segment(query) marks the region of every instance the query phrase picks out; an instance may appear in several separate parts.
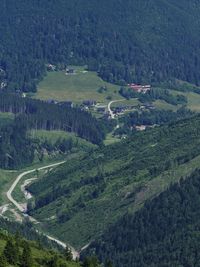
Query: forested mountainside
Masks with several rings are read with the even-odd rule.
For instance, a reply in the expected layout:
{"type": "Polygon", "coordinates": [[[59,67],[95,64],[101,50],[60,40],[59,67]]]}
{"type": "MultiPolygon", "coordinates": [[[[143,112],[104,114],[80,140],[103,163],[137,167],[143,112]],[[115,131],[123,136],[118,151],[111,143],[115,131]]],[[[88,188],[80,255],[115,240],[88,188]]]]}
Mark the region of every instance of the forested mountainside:
{"type": "Polygon", "coordinates": [[[45,248],[50,250],[51,249],[52,249],[60,251],[63,249],[58,244],[50,240],[44,235],[40,233],[34,229],[32,223],[27,219],[23,224],[21,223],[15,222],[10,220],[6,218],[0,217],[0,230],[2,230],[7,233],[14,235],[17,234],[30,241],[34,241],[39,243],[45,248]]]}
{"type": "MultiPolygon", "coordinates": [[[[0,93],[0,111],[12,113],[16,116],[9,123],[0,127],[0,168],[19,168],[24,166],[33,162],[34,157],[34,153],[37,147],[37,140],[34,140],[29,136],[28,131],[33,129],[38,130],[40,129],[49,131],[54,130],[60,130],[73,133],[82,138],[94,144],[101,144],[105,137],[105,134],[112,128],[112,124],[106,121],[103,122],[98,120],[89,113],[81,110],[80,108],[75,108],[67,107],[64,105],[46,103],[42,101],[19,97],[13,94],[8,94],[0,93]]],[[[71,145],[65,142],[64,146],[70,150],[71,145]]]]}
{"type": "Polygon", "coordinates": [[[86,253],[92,253],[96,252],[100,258],[113,258],[114,266],[119,267],[121,266],[126,267],[132,266],[136,267],[159,266],[165,267],[178,266],[199,266],[200,260],[199,250],[200,242],[199,234],[200,212],[200,171],[196,170],[192,175],[185,180],[182,179],[178,184],[173,185],[166,191],[153,200],[146,203],[143,208],[134,215],[128,213],[121,219],[107,230],[98,241],[93,242],[86,253]]]}
{"type": "Polygon", "coordinates": [[[16,118],[19,124],[22,122],[26,124],[29,129],[57,130],[61,130],[70,132],[74,132],[78,136],[83,138],[96,144],[100,144],[105,137],[106,123],[106,119],[104,124],[99,121],[88,112],[82,110],[78,107],[73,108],[69,107],[62,103],[54,104],[42,101],[29,98],[24,98],[17,96],[13,94],[1,93],[0,96],[0,112],[10,112],[16,114],[16,118]]]}
{"type": "Polygon", "coordinates": [[[122,136],[128,135],[126,136],[134,135],[137,130],[136,127],[141,125],[145,125],[147,128],[150,127],[154,127],[159,125],[163,125],[171,122],[175,122],[182,119],[189,118],[195,115],[195,113],[189,110],[184,107],[180,107],[176,112],[174,112],[170,110],[154,110],[135,111],[131,112],[120,118],[119,117],[119,122],[121,125],[114,130],[114,136],[118,136],[122,138],[124,137],[122,136]]]}
{"type": "Polygon", "coordinates": [[[0,232],[0,267],[7,267],[11,266],[13,267],[17,266],[26,267],[50,267],[48,266],[57,267],[80,267],[81,265],[77,262],[72,261],[72,257],[71,256],[70,251],[67,250],[59,253],[55,251],[51,250],[44,249],[38,242],[30,242],[23,238],[18,234],[14,236],[5,231],[1,229],[0,232]]]}
{"type": "Polygon", "coordinates": [[[175,181],[188,174],[195,168],[199,166],[200,145],[200,115],[195,117],[150,130],[142,133],[137,133],[131,138],[122,142],[98,149],[78,160],[71,160],[47,174],[41,179],[29,186],[28,190],[35,196],[35,203],[31,203],[29,213],[36,217],[40,221],[52,232],[64,240],[68,240],[76,246],[82,246],[94,239],[100,233],[111,223],[115,222],[121,216],[129,210],[136,210],[141,207],[145,200],[154,196],[168,187],[170,183],[175,181]],[[46,221],[47,216],[53,219],[46,221]]]}
{"type": "Polygon", "coordinates": [[[35,91],[37,82],[45,75],[46,69],[45,64],[55,64],[60,70],[70,64],[87,64],[89,69],[98,71],[100,76],[107,81],[120,83],[131,82],[147,82],[156,83],[167,79],[176,78],[198,84],[200,83],[199,67],[200,63],[200,20],[199,15],[200,7],[197,0],[181,0],[177,2],[170,0],[122,0],[105,0],[99,1],[83,0],[38,0],[34,1],[18,0],[2,0],[0,4],[1,15],[0,22],[0,33],[1,37],[0,52],[0,72],[1,86],[11,90],[35,91]]]}

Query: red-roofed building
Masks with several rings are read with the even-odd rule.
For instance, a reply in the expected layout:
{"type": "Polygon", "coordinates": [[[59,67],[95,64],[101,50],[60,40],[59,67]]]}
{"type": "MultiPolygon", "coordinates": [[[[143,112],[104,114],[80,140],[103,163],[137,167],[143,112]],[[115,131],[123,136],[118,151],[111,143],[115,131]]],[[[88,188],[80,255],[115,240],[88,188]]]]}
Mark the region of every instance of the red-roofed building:
{"type": "Polygon", "coordinates": [[[128,84],[129,87],[135,91],[139,93],[146,93],[151,90],[151,85],[139,85],[135,84],[131,83],[133,84],[128,84]]]}

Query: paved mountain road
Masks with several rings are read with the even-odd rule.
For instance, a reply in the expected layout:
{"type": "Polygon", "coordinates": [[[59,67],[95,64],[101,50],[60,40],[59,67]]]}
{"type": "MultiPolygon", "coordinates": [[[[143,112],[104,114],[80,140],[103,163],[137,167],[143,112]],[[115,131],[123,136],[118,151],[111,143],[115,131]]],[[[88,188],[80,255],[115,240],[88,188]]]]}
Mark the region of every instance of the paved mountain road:
{"type": "Polygon", "coordinates": [[[111,105],[114,103],[125,101],[126,100],[112,100],[114,101],[110,101],[108,104],[108,109],[111,119],[114,119],[115,117],[115,116],[112,110],[111,109],[111,105]]]}
{"type": "Polygon", "coordinates": [[[55,167],[64,163],[66,162],[64,161],[57,163],[48,165],[43,167],[37,168],[39,169],[34,169],[27,171],[24,172],[17,176],[16,180],[13,183],[10,188],[7,192],[7,197],[17,208],[20,212],[24,212],[24,208],[16,201],[14,199],[12,196],[12,194],[15,188],[19,182],[24,176],[34,172],[37,170],[41,170],[53,167],[55,167]]]}
{"type": "MultiPolygon", "coordinates": [[[[23,206],[15,200],[12,196],[12,194],[14,190],[22,178],[27,175],[36,171],[37,170],[42,170],[55,167],[64,163],[66,162],[64,161],[61,162],[44,166],[36,169],[31,169],[33,170],[26,171],[17,176],[17,177],[13,183],[10,188],[7,192],[7,198],[8,198],[10,202],[12,202],[17,209],[22,213],[26,212],[25,211],[23,206]]],[[[67,245],[63,242],[59,240],[44,233],[43,233],[48,239],[54,241],[58,244],[65,248],[66,246],[67,245]]],[[[79,252],[77,252],[74,248],[69,245],[68,245],[71,250],[71,251],[73,255],[73,259],[79,258],[79,252]]],[[[35,218],[30,217],[33,219],[35,218]]]]}

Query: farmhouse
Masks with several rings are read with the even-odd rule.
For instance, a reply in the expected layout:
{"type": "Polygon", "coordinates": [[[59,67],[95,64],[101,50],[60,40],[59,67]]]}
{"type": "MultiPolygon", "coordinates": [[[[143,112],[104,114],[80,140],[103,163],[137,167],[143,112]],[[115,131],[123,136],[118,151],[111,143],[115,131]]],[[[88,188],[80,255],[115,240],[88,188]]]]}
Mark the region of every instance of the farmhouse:
{"type": "Polygon", "coordinates": [[[83,105],[87,106],[91,106],[89,107],[94,106],[96,105],[96,101],[94,100],[85,100],[84,102],[83,100],[83,105]]]}
{"type": "Polygon", "coordinates": [[[147,126],[145,125],[139,125],[141,126],[137,126],[134,128],[138,131],[142,131],[146,130],[147,126]]]}
{"type": "Polygon", "coordinates": [[[101,113],[105,113],[106,112],[106,108],[102,106],[98,106],[97,108],[97,112],[101,113]]]}
{"type": "Polygon", "coordinates": [[[73,102],[71,101],[63,101],[58,103],[60,104],[58,105],[65,107],[69,107],[73,108],[73,102]]]}
{"type": "Polygon", "coordinates": [[[69,75],[75,74],[75,70],[71,68],[67,69],[66,70],[66,74],[69,75]]]}
{"type": "Polygon", "coordinates": [[[56,66],[52,64],[47,64],[46,66],[48,71],[56,71],[56,66]]]}
{"type": "Polygon", "coordinates": [[[45,103],[52,104],[57,104],[59,102],[53,99],[49,99],[45,101],[47,102],[45,103]]]}
{"type": "Polygon", "coordinates": [[[139,85],[132,83],[133,84],[128,84],[129,87],[135,91],[139,93],[146,93],[151,90],[151,85],[139,85]]]}
{"type": "Polygon", "coordinates": [[[7,82],[1,82],[0,87],[2,89],[3,89],[7,86],[7,82]]]}

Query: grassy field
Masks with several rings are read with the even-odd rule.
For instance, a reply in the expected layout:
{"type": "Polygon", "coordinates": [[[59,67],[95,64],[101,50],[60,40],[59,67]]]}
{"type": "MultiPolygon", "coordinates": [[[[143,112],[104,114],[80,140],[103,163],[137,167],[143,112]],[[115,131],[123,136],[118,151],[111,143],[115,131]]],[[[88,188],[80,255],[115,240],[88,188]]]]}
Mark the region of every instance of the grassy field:
{"type": "MultiPolygon", "coordinates": [[[[89,71],[85,71],[85,67],[73,67],[75,70],[75,74],[66,75],[64,71],[53,72],[49,72],[42,82],[38,85],[38,91],[34,97],[36,98],[45,100],[50,99],[58,100],[59,101],[70,100],[77,104],[81,103],[85,100],[92,99],[102,104],[107,104],[111,100],[118,100],[122,99],[122,102],[114,103],[112,106],[114,107],[128,105],[134,105],[136,106],[141,103],[136,99],[126,100],[122,97],[118,93],[120,86],[108,83],[104,81],[94,72],[89,71]],[[106,86],[107,90],[102,92],[103,93],[98,92],[98,88],[106,86]]],[[[186,93],[173,90],[169,90],[174,94],[182,94],[186,96],[188,100],[188,106],[191,110],[199,112],[200,110],[200,95],[195,93],[186,93]]],[[[154,102],[156,108],[160,109],[171,110],[176,111],[180,106],[174,106],[167,103],[164,101],[158,100],[154,102]]]]}
{"type": "Polygon", "coordinates": [[[178,106],[177,106],[169,104],[166,102],[162,100],[155,100],[157,101],[153,102],[153,105],[158,109],[163,110],[167,110],[178,111],[176,110],[180,107],[178,106]]]}
{"type": "Polygon", "coordinates": [[[10,113],[4,113],[0,112],[0,127],[1,127],[8,124],[12,122],[14,118],[14,114],[10,113]]]}
{"type": "Polygon", "coordinates": [[[5,170],[0,169],[0,206],[8,203],[7,196],[6,198],[6,193],[18,174],[18,172],[12,172],[5,170]]]}
{"type": "Polygon", "coordinates": [[[54,72],[49,72],[42,82],[38,85],[38,91],[35,97],[39,99],[52,99],[60,101],[69,100],[73,101],[75,103],[80,103],[84,100],[93,99],[101,103],[107,103],[110,101],[106,99],[109,95],[113,100],[119,99],[123,99],[118,93],[120,87],[116,85],[111,84],[104,81],[94,72],[86,72],[84,67],[74,67],[76,74],[66,75],[64,71],[54,72]],[[100,93],[98,91],[99,87],[107,86],[107,91],[100,93]]]}
{"type": "Polygon", "coordinates": [[[94,148],[96,146],[91,143],[79,137],[78,137],[73,133],[71,133],[63,131],[55,131],[38,130],[34,130],[30,131],[31,138],[36,138],[43,142],[46,140],[50,141],[53,146],[59,139],[67,139],[71,138],[74,143],[77,143],[78,147],[82,148],[86,147],[90,148],[94,148]]]}
{"type": "Polygon", "coordinates": [[[109,133],[109,135],[108,133],[104,142],[105,145],[109,145],[114,143],[122,141],[118,138],[113,136],[112,133],[109,133]]]}
{"type": "Polygon", "coordinates": [[[138,99],[134,98],[135,99],[131,99],[129,100],[123,99],[122,101],[116,102],[112,104],[111,109],[112,107],[116,107],[131,106],[137,106],[141,104],[141,103],[138,99]]]}
{"type": "Polygon", "coordinates": [[[184,95],[187,97],[188,101],[188,105],[187,105],[189,109],[191,109],[193,111],[200,112],[200,95],[195,93],[185,93],[184,95]]]}
{"type": "MultiPolygon", "coordinates": [[[[183,95],[187,98],[188,104],[187,102],[187,107],[191,110],[196,112],[200,112],[200,94],[195,93],[191,92],[182,92],[174,90],[170,90],[170,94],[171,93],[174,95],[183,95]]],[[[175,110],[180,106],[174,106],[167,103],[165,101],[157,100],[158,101],[154,102],[155,106],[160,109],[168,109],[175,110]]]]}

